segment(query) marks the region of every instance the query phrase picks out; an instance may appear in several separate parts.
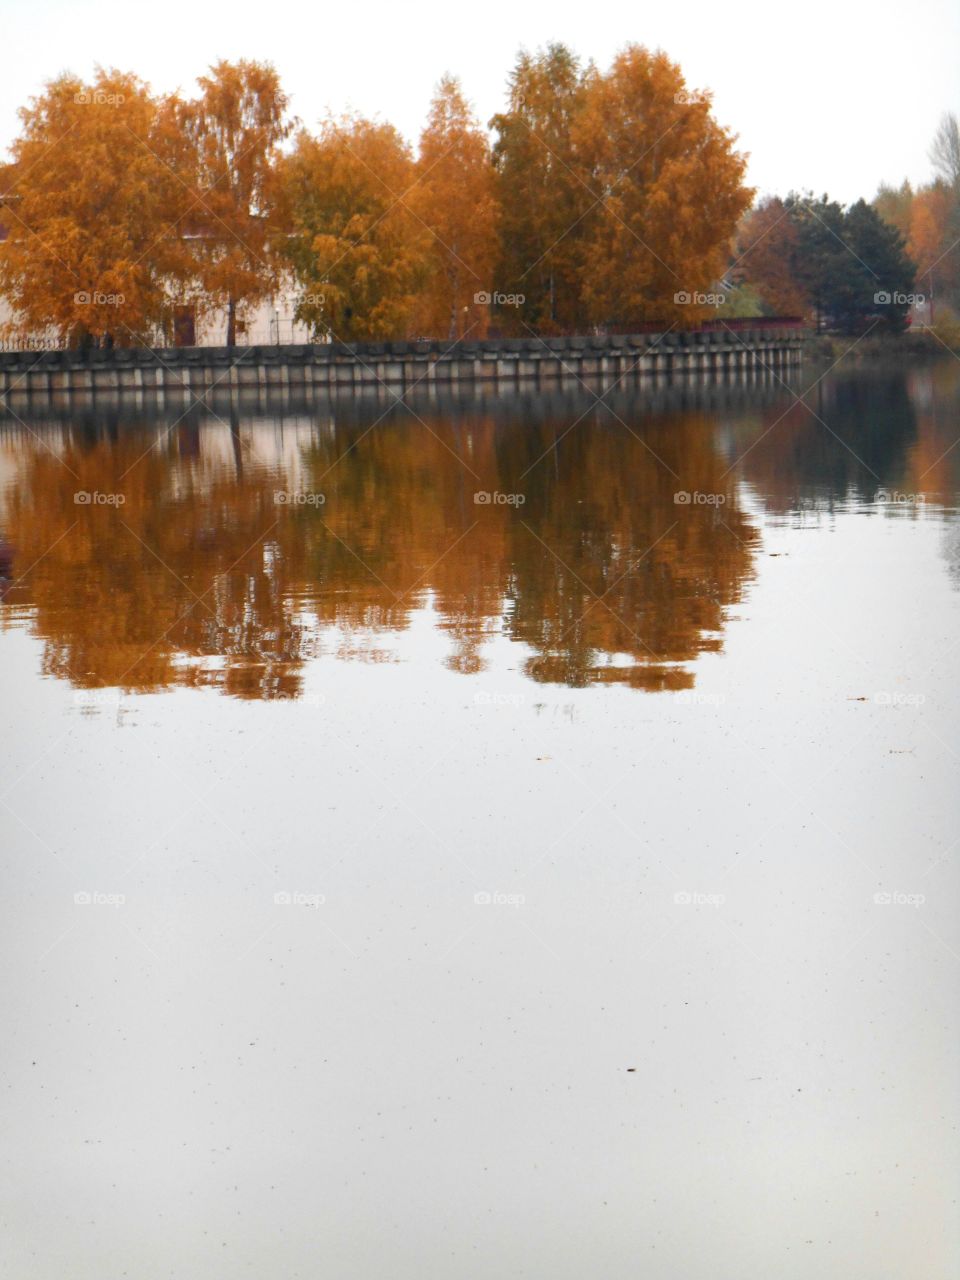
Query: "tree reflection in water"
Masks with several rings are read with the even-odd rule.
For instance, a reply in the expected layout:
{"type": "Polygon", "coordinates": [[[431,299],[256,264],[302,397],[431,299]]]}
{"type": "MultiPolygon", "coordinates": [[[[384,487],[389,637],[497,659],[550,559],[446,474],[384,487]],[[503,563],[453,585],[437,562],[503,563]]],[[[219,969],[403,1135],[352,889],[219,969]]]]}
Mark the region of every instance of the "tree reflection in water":
{"type": "MultiPolygon", "coordinates": [[[[209,684],[243,698],[296,697],[304,664],[321,653],[374,660],[390,655],[390,638],[424,608],[450,638],[449,666],[466,674],[484,669],[484,645],[498,633],[526,645],[525,671],[533,680],[578,686],[612,681],[647,690],[689,688],[692,659],[720,646],[725,614],[750,578],[759,535],[741,502],[736,458],[749,447],[744,466],[786,508],[812,466],[817,484],[839,492],[859,463],[777,388],[752,390],[731,407],[720,394],[613,399],[615,412],[578,398],[539,396],[448,406],[323,405],[294,414],[238,404],[151,416],[115,407],[4,424],[0,578],[5,580],[4,625],[25,625],[44,640],[44,670],[86,688],[105,686],[142,691],[209,684]],[[517,496],[513,501],[474,502],[476,492],[517,496]],[[78,492],[102,495],[86,505],[74,500],[78,492]],[[677,492],[702,495],[688,504],[675,502],[677,492]]],[[[829,389],[831,424],[842,418],[876,474],[916,450],[917,426],[903,385],[852,387],[829,389]]]]}

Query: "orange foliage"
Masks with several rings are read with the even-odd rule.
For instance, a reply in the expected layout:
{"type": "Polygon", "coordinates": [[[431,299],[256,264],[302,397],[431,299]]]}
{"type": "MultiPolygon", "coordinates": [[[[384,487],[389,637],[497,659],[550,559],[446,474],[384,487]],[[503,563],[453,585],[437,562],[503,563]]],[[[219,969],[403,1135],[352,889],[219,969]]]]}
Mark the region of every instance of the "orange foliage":
{"type": "Polygon", "coordinates": [[[297,315],[319,333],[354,339],[483,333],[492,311],[476,294],[514,295],[495,320],[520,332],[600,325],[626,326],[645,319],[696,320],[703,308],[674,306],[675,294],[709,290],[725,268],[731,235],[751,194],[742,185],[744,162],[730,135],[713,120],[708,96],[687,93],[681,72],[664,54],[629,45],[606,74],[587,69],[561,45],[533,58],[522,54],[511,82],[508,110],[493,121],[499,136],[493,151],[453,77],[440,82],[415,158],[394,127],[351,116],[325,121],[316,137],[301,131],[290,154],[281,149],[291,130],[287,98],[272,66],[252,61],[215,63],[195,99],[155,98],[135,76],[100,70],[92,87],[64,75],[21,112],[24,127],[0,192],[7,238],[0,249],[0,289],[10,301],[20,335],[52,329],[63,340],[151,341],[170,331],[175,304],[190,303],[200,312],[226,311],[228,345],[234,344],[238,317],[276,292],[288,270],[298,277],[297,315]]]}
{"type": "Polygon", "coordinates": [[[955,279],[955,270],[952,262],[948,262],[945,257],[952,246],[949,244],[951,217],[956,207],[956,195],[942,183],[936,183],[917,192],[912,202],[908,246],[911,257],[917,264],[920,278],[937,268],[941,277],[952,274],[955,279]]]}
{"type": "Polygon", "coordinates": [[[675,301],[677,294],[707,293],[724,271],[738,221],[753,195],[743,184],[746,159],[734,149],[734,139],[711,115],[709,95],[688,90],[680,69],[663,54],[634,45],[621,51],[607,74],[597,74],[588,81],[585,107],[575,126],[575,139],[598,203],[598,214],[590,220],[582,266],[581,289],[592,320],[622,325],[649,318],[688,322],[707,310],[675,301]]]}
{"type": "Polygon", "coordinates": [[[803,315],[810,308],[810,301],[794,274],[798,238],[795,226],[783,201],[776,197],[763,201],[745,217],[739,228],[735,269],[739,275],[745,276],[766,306],[769,313],[775,315],[803,315]]]}
{"type": "Polygon", "coordinates": [[[316,138],[302,131],[282,169],[293,231],[288,250],[302,289],[298,313],[301,319],[344,340],[404,336],[409,331],[420,285],[426,269],[429,232],[405,205],[405,197],[415,180],[415,167],[409,148],[392,126],[350,116],[325,122],[316,138]]]}
{"type": "Polygon", "coordinates": [[[210,68],[210,75],[199,79],[201,97],[179,105],[179,124],[185,144],[184,216],[199,233],[193,245],[202,301],[207,310],[218,308],[227,310],[227,346],[235,345],[237,315],[275,292],[281,273],[278,238],[281,231],[277,216],[280,194],[275,174],[279,146],[292,130],[285,117],[288,103],[275,70],[267,64],[245,61],[232,64],[222,61],[210,68]]]}
{"type": "Polygon", "coordinates": [[[490,150],[487,138],[465,102],[458,80],[446,76],[439,84],[420,143],[416,183],[406,204],[431,234],[426,278],[417,308],[420,332],[454,339],[468,334],[482,337],[487,325],[490,307],[474,300],[478,293],[490,294],[496,249],[496,211],[490,150]]]}
{"type": "Polygon", "coordinates": [[[701,413],[660,413],[637,432],[624,432],[597,408],[568,436],[570,414],[545,407],[521,430],[515,403],[453,416],[420,403],[415,417],[399,407],[387,415],[355,405],[338,410],[335,432],[303,430],[294,448],[267,418],[226,423],[193,411],[157,443],[156,426],[115,413],[97,435],[66,418],[57,457],[28,432],[8,438],[3,463],[18,476],[5,512],[4,533],[16,552],[9,604],[28,611],[45,643],[45,668],[83,687],[110,686],[146,690],[177,684],[216,684],[245,698],[293,696],[303,662],[325,648],[349,656],[383,656],[385,630],[404,629],[427,600],[451,640],[450,667],[462,672],[482,668],[484,641],[499,629],[532,649],[527,668],[534,679],[579,685],[610,680],[647,688],[688,688],[693,677],[679,665],[718,645],[725,614],[751,572],[753,529],[737,498],[737,487],[701,413]],[[677,485],[726,495],[723,509],[675,505],[677,485]],[[525,492],[523,508],[475,504],[473,494],[478,489],[525,492]],[[324,492],[323,505],[276,504],[277,489],[324,492]],[[76,505],[77,490],[124,496],[121,505],[76,505]]]}
{"type": "Polygon", "coordinates": [[[499,248],[496,285],[501,293],[524,296],[523,308],[504,309],[497,317],[498,324],[525,336],[531,326],[544,333],[583,327],[585,320],[581,297],[581,257],[587,221],[597,202],[575,150],[572,129],[583,107],[586,78],[577,58],[565,45],[553,43],[535,56],[522,51],[510,77],[506,109],[489,122],[498,134],[493,150],[498,208],[499,248]]]}
{"type": "Polygon", "coordinates": [[[170,299],[166,282],[183,272],[184,248],[175,230],[182,189],[163,156],[170,150],[170,115],[135,75],[100,69],[90,86],[67,74],[49,83],[43,94],[20,111],[24,130],[12,145],[13,163],[7,171],[2,192],[7,236],[0,251],[0,287],[17,316],[12,327],[39,335],[50,329],[62,340],[111,337],[119,346],[142,340],[166,316],[170,299]]]}

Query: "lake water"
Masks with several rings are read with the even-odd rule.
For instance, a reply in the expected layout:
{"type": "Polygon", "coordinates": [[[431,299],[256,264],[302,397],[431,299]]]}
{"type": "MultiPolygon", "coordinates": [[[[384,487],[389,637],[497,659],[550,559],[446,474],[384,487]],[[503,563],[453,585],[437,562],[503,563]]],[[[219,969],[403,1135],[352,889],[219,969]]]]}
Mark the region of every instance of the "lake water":
{"type": "Polygon", "coordinates": [[[902,369],[803,368],[790,381],[619,385],[601,402],[583,385],[546,395],[272,404],[25,406],[0,411],[0,680],[3,722],[0,1175],[8,1275],[39,1279],[284,1277],[604,1280],[951,1280],[958,1273],[958,650],[960,646],[960,361],[902,369]]]}

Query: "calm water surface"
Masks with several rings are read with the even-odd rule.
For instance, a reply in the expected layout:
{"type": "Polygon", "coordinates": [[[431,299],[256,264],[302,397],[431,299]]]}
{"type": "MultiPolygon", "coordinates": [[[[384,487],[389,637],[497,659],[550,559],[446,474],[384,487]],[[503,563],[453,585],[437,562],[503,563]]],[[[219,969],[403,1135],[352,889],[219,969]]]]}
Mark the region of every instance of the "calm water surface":
{"type": "Polygon", "coordinates": [[[601,405],[587,389],[466,401],[110,404],[0,410],[0,644],[4,756],[0,1112],[6,1275],[21,1277],[410,1277],[692,1280],[952,1280],[958,1269],[957,655],[960,644],[960,362],[902,369],[800,371],[795,395],[780,382],[615,388],[601,405]]]}

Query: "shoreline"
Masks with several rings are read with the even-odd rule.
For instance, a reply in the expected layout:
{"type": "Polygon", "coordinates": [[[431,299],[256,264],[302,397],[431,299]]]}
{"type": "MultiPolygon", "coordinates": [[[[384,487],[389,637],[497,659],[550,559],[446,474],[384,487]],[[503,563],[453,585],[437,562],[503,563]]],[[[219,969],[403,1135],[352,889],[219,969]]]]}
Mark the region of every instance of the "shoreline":
{"type": "Polygon", "coordinates": [[[18,398],[80,392],[126,391],[158,393],[197,393],[214,389],[317,388],[358,391],[391,386],[407,391],[422,384],[520,386],[555,386],[567,379],[642,377],[691,373],[723,374],[796,368],[803,361],[806,331],[759,327],[738,332],[721,330],[582,337],[360,343],[220,348],[182,347],[155,349],[136,347],[103,350],[0,353],[0,396],[18,398]]]}
{"type": "Polygon", "coordinates": [[[897,335],[871,335],[861,336],[830,333],[818,334],[808,331],[804,349],[805,357],[812,360],[827,359],[838,360],[848,356],[858,361],[867,362],[904,359],[911,360],[934,359],[949,355],[960,357],[960,326],[946,325],[907,332],[897,335]]]}

